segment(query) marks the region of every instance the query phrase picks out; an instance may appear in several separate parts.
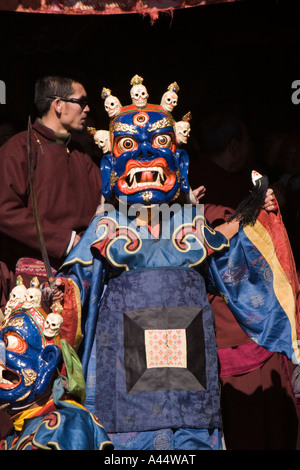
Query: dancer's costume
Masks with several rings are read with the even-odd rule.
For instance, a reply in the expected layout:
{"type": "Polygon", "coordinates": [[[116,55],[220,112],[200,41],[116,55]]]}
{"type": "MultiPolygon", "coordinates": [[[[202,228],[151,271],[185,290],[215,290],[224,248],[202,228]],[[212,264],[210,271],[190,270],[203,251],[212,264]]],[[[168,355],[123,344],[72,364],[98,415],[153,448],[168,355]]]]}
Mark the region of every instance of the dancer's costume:
{"type": "Polygon", "coordinates": [[[261,212],[255,224],[246,226],[241,223],[239,233],[229,241],[219,232],[213,230],[204,218],[200,205],[189,204],[188,159],[186,152],[179,147],[189,132],[189,117],[176,123],[171,115],[179,87],[172,83],[160,106],[147,104],[148,95],[140,77],[134,77],[132,84],[133,105],[124,107],[104,88],[103,96],[115,105],[109,110],[110,132],[98,131],[94,137],[104,151],[101,167],[104,194],[109,202],[100,209],[80,242],[67,258],[60,274],[75,281],[81,301],[85,340],[82,359],[88,389],[86,405],[98,416],[117,448],[183,449],[220,448],[220,431],[222,427],[219,399],[218,369],[213,314],[206,295],[207,289],[223,296],[242,327],[252,339],[272,351],[281,352],[298,362],[299,354],[297,342],[298,284],[294,274],[294,265],[285,231],[279,215],[261,212]],[[279,250],[274,245],[274,241],[282,243],[279,250]],[[147,215],[151,207],[151,221],[147,215]]]}
{"type": "Polygon", "coordinates": [[[44,405],[33,410],[25,411],[14,418],[11,430],[5,439],[0,442],[0,450],[96,450],[113,449],[112,444],[102,426],[95,416],[84,407],[80,405],[77,401],[68,399],[52,399],[44,405]]]}

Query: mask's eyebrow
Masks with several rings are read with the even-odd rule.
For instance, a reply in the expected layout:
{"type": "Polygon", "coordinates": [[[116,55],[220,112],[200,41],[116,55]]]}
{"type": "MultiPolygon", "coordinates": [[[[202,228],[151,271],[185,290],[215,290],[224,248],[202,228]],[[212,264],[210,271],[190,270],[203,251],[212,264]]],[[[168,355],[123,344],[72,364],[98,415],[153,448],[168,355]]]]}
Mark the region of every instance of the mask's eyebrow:
{"type": "Polygon", "coordinates": [[[123,123],[118,122],[113,124],[113,129],[111,129],[115,132],[125,132],[138,133],[137,128],[136,130],[135,126],[124,123],[123,123]]]}
{"type": "Polygon", "coordinates": [[[166,127],[173,127],[175,123],[175,122],[172,118],[168,118],[166,117],[162,119],[157,121],[151,125],[148,129],[148,132],[150,132],[154,131],[158,129],[162,129],[166,127]]]}

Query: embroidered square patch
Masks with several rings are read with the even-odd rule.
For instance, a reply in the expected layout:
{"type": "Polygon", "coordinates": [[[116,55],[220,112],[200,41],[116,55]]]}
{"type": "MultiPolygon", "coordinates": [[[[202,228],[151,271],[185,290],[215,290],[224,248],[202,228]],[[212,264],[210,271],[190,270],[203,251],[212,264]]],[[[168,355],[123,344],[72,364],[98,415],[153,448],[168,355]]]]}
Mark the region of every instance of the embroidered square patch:
{"type": "Polygon", "coordinates": [[[126,387],[127,393],[134,393],[161,390],[206,390],[206,368],[204,335],[202,321],[202,311],[200,307],[182,307],[165,307],[133,310],[124,312],[124,362],[126,378],[126,387]]]}
{"type": "Polygon", "coordinates": [[[187,367],[186,335],[186,329],[170,329],[168,330],[145,330],[145,336],[146,358],[147,368],[166,367],[187,367]]]}

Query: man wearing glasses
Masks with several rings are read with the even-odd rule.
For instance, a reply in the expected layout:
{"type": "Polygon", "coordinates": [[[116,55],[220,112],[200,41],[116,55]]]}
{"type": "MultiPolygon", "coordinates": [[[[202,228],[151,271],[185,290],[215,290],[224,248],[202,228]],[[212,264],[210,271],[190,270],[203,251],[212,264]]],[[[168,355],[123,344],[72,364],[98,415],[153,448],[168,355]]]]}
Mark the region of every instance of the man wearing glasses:
{"type": "MultiPolygon", "coordinates": [[[[32,126],[31,139],[35,189],[40,222],[50,263],[54,273],[69,252],[78,241],[91,220],[100,201],[101,193],[101,183],[100,170],[89,156],[72,147],[71,132],[84,130],[89,109],[85,88],[81,83],[69,78],[55,76],[38,79],[35,88],[35,103],[39,116],[32,126]]],[[[38,276],[40,283],[46,281],[46,274],[42,260],[30,193],[30,184],[28,166],[28,132],[24,131],[14,136],[0,148],[0,172],[1,176],[0,197],[0,260],[3,267],[0,279],[1,306],[2,311],[17,275],[22,274],[25,286],[33,276],[38,276]]]]}

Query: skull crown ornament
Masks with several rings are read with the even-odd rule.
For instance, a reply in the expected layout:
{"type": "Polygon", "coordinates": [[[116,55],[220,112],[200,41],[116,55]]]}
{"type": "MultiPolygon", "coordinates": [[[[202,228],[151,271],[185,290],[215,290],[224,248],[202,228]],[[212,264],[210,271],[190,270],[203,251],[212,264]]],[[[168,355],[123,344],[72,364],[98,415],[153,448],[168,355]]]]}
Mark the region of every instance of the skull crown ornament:
{"type": "Polygon", "coordinates": [[[37,277],[34,277],[31,281],[30,286],[31,287],[27,289],[25,293],[25,298],[22,307],[29,309],[33,307],[41,307],[41,300],[42,296],[41,292],[39,288],[39,282],[37,277]]]}
{"type": "MultiPolygon", "coordinates": [[[[16,285],[12,290],[10,294],[9,300],[6,305],[4,313],[5,321],[6,322],[12,313],[17,309],[25,309],[30,311],[32,309],[41,309],[42,292],[39,288],[39,282],[37,277],[33,278],[30,283],[30,287],[27,289],[23,283],[22,276],[18,276],[16,285]]],[[[45,323],[43,326],[43,332],[47,338],[53,338],[59,334],[63,321],[62,312],[63,308],[59,302],[54,302],[51,307],[51,312],[47,315],[45,323]]]]}
{"type": "Polygon", "coordinates": [[[177,92],[179,91],[179,87],[175,81],[174,83],[170,84],[168,88],[168,91],[163,94],[162,99],[160,105],[165,109],[170,112],[172,112],[175,106],[177,106],[178,101],[178,97],[177,92]]]}
{"type": "Polygon", "coordinates": [[[52,312],[51,312],[47,315],[45,323],[43,332],[47,338],[52,338],[58,335],[60,332],[63,321],[62,313],[63,309],[62,305],[58,302],[56,302],[52,304],[51,308],[52,312]]]}
{"type": "Polygon", "coordinates": [[[104,100],[104,105],[105,109],[109,116],[111,118],[118,114],[122,106],[118,98],[112,95],[111,94],[111,90],[107,88],[103,88],[101,95],[101,96],[104,100]]]}
{"type": "Polygon", "coordinates": [[[27,290],[24,284],[23,285],[23,280],[21,276],[18,276],[17,279],[16,285],[12,290],[10,294],[9,299],[5,307],[4,315],[6,318],[9,316],[13,309],[17,308],[18,305],[22,305],[25,299],[25,295],[27,290]]]}
{"type": "Polygon", "coordinates": [[[132,79],[130,83],[132,87],[130,91],[130,95],[132,100],[132,103],[139,108],[143,108],[146,106],[149,95],[147,89],[143,84],[143,78],[137,75],[135,75],[132,79]]]}

